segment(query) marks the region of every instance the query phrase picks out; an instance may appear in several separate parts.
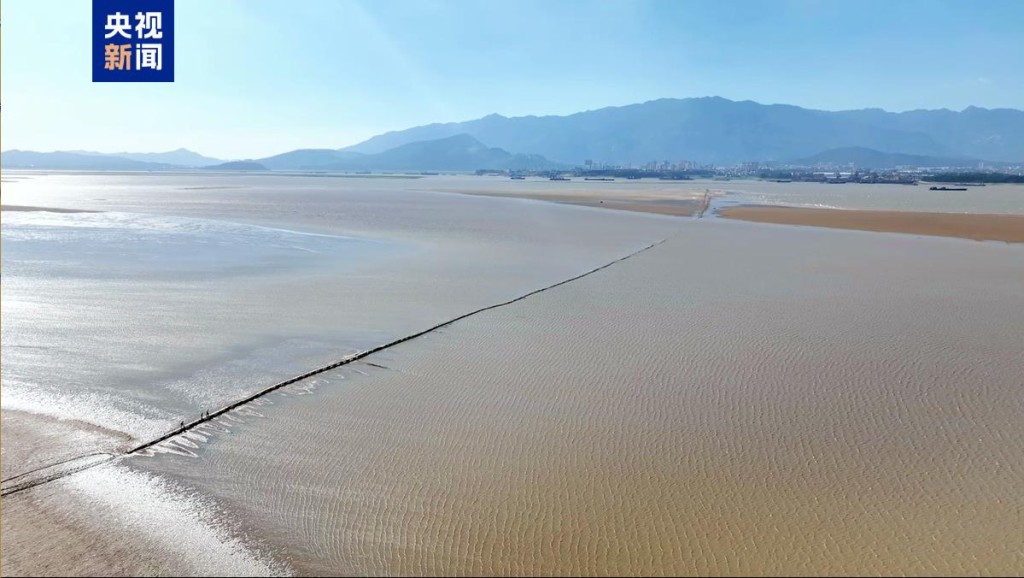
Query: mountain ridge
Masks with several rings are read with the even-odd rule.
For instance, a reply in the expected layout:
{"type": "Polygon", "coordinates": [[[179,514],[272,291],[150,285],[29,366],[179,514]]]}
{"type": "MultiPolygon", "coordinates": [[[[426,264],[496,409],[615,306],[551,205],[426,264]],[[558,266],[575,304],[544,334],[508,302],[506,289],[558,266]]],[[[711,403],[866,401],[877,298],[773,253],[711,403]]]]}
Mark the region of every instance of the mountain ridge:
{"type": "Polygon", "coordinates": [[[557,162],[580,164],[586,159],[615,164],[640,163],[655,160],[685,160],[723,164],[750,161],[779,161],[810,156],[833,148],[861,147],[929,156],[980,158],[1009,162],[1024,161],[1024,110],[968,107],[958,113],[947,109],[891,112],[876,108],[841,111],[825,111],[784,104],[761,104],[751,100],[734,101],[717,96],[686,99],[663,98],[634,104],[601,108],[564,115],[506,117],[495,113],[470,121],[430,124],[384,133],[340,150],[352,152],[374,153],[419,140],[431,140],[464,132],[492,146],[512,151],[536,153],[557,162]]]}
{"type": "Polygon", "coordinates": [[[226,162],[225,160],[207,156],[201,154],[183,147],[177,149],[164,152],[125,152],[105,153],[93,151],[82,150],[54,151],[91,156],[116,157],[134,161],[173,165],[178,165],[184,167],[193,168],[226,162]]]}
{"type": "Polygon", "coordinates": [[[11,168],[61,170],[120,170],[145,171],[179,169],[184,167],[165,163],[146,162],[128,159],[121,157],[99,154],[94,155],[61,151],[49,152],[41,152],[12,149],[0,153],[0,168],[11,168]]]}
{"type": "Polygon", "coordinates": [[[378,153],[359,153],[352,151],[325,149],[301,149],[254,161],[270,168],[300,170],[407,170],[472,171],[480,169],[507,170],[556,168],[560,166],[538,155],[514,154],[500,148],[488,146],[468,134],[455,134],[447,137],[410,142],[378,153]]]}

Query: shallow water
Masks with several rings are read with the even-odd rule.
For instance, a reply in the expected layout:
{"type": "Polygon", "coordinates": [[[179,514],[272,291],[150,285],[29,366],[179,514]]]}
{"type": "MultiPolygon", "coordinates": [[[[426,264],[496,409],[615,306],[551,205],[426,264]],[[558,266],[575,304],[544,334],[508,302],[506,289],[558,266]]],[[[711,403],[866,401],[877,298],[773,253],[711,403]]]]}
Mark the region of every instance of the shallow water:
{"type": "Polygon", "coordinates": [[[1024,499],[1019,490],[1024,458],[1018,423],[1024,408],[1024,253],[1019,246],[894,235],[693,221],[668,242],[596,274],[470,319],[325,375],[312,395],[277,394],[225,430],[165,445],[153,458],[132,459],[130,467],[158,473],[215,497],[235,518],[248,521],[298,573],[406,574],[874,574],[1019,573],[1024,567],[1024,499]]]}
{"type": "MultiPolygon", "coordinates": [[[[4,573],[283,573],[432,574],[1021,573],[1024,452],[1018,425],[1024,409],[1024,249],[1016,245],[642,215],[529,201],[431,193],[431,188],[481,188],[490,181],[469,177],[405,180],[185,175],[38,175],[3,186],[3,204],[104,210],[99,214],[3,213],[3,342],[4,474],[73,452],[115,448],[173,427],[182,418],[341,356],[581,273],[666,237],[670,241],[590,276],[466,320],[275,393],[156,447],[151,455],[111,463],[4,499],[4,573]],[[34,442],[25,453],[7,449],[19,438],[34,442]],[[207,250],[232,268],[210,267],[207,250]]],[[[914,210],[941,210],[911,193],[914,210]]]]}
{"type": "Polygon", "coordinates": [[[26,211],[5,213],[1,229],[7,254],[4,272],[11,277],[93,279],[191,279],[270,271],[279,274],[288,274],[311,266],[354,267],[363,262],[372,262],[408,248],[399,243],[340,235],[331,235],[214,220],[119,212],[69,213],[26,211]]]}
{"type": "MultiPolygon", "coordinates": [[[[82,424],[93,439],[108,434],[94,450],[114,451],[153,437],[270,384],[463,313],[574,275],[663,237],[676,224],[656,217],[582,214],[562,206],[407,191],[410,181],[270,176],[34,174],[3,187],[3,204],[97,210],[93,213],[4,212],[2,226],[2,408],[82,424]]],[[[33,463],[62,457],[59,445],[49,444],[33,452],[33,463]]],[[[4,477],[22,471],[24,465],[4,459],[4,477]]]]}

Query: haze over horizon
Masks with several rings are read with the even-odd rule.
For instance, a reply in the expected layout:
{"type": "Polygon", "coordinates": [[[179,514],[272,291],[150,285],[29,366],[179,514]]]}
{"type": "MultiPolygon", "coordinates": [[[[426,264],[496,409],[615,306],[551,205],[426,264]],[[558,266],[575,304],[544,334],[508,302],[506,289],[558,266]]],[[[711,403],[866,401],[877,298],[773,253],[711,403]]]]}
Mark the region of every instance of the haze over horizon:
{"type": "Polygon", "coordinates": [[[90,3],[16,2],[4,2],[3,73],[5,116],[2,125],[2,149],[128,151],[165,151],[183,147],[222,159],[258,158],[302,147],[341,148],[381,133],[431,123],[465,121],[496,113],[504,116],[561,115],[658,99],[712,96],[825,110],[877,108],[895,112],[918,109],[1023,108],[1024,79],[1011,73],[1024,48],[1017,26],[1024,18],[1024,3],[911,2],[893,4],[795,0],[779,5],[758,2],[725,11],[709,2],[569,2],[548,6],[538,2],[437,2],[424,7],[397,2],[305,2],[284,6],[267,1],[239,3],[176,1],[176,81],[172,84],[93,84],[88,74],[90,3]],[[39,42],[38,22],[46,22],[48,41],[39,42]],[[35,58],[10,58],[30,51],[35,58]]]}

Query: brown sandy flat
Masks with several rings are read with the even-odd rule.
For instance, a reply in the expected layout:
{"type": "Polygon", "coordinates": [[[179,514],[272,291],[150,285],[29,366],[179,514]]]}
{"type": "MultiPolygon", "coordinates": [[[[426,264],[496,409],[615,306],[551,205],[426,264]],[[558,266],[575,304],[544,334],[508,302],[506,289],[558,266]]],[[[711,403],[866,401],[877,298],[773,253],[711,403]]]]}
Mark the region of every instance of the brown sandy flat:
{"type": "Polygon", "coordinates": [[[1024,215],[966,214],[950,213],[821,209],[765,206],[742,206],[724,209],[719,212],[721,217],[764,223],[798,225],[882,232],[890,232],[963,238],[977,240],[993,240],[1014,243],[1024,243],[1024,215]]]}
{"type": "Polygon", "coordinates": [[[68,213],[95,213],[100,211],[59,208],[53,208],[30,206],[2,205],[0,207],[0,211],[41,212],[68,213]]]}

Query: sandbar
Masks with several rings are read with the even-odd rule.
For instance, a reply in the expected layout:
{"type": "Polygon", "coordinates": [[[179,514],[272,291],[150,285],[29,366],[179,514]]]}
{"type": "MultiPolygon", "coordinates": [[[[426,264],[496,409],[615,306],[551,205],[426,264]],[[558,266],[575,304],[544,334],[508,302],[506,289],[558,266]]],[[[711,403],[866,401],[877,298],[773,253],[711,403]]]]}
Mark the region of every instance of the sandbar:
{"type": "Polygon", "coordinates": [[[509,193],[490,191],[485,192],[471,191],[457,191],[464,194],[536,200],[570,205],[677,216],[692,216],[700,210],[702,203],[700,199],[681,198],[677,199],[665,199],[655,198],[639,199],[615,195],[602,194],[598,192],[579,194],[563,194],[529,193],[519,192],[509,193]]]}
{"type": "Polygon", "coordinates": [[[1024,242],[1024,215],[966,214],[952,213],[889,211],[847,210],[766,206],[742,206],[719,210],[720,217],[763,223],[795,225],[882,232],[902,233],[1018,243],[1024,242]]]}

